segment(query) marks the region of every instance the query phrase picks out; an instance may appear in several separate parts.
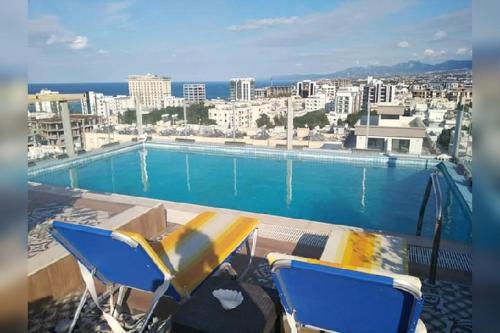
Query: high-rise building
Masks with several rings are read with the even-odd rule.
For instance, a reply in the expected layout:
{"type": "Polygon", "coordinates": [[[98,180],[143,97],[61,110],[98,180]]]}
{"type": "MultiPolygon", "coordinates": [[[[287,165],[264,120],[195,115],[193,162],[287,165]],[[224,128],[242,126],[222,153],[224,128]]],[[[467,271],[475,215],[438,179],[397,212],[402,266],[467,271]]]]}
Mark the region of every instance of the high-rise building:
{"type": "Polygon", "coordinates": [[[303,98],[306,98],[315,95],[316,91],[316,82],[309,80],[298,81],[296,88],[297,96],[299,96],[303,98]]]}
{"type": "Polygon", "coordinates": [[[388,85],[384,84],[380,81],[374,83],[370,83],[363,88],[363,105],[365,108],[369,100],[371,104],[372,103],[392,103],[395,99],[395,93],[396,87],[393,85],[388,85]]]}
{"type": "Polygon", "coordinates": [[[82,114],[89,115],[93,115],[104,116],[106,113],[106,109],[104,95],[101,93],[97,93],[93,91],[88,91],[84,93],[84,97],[82,98],[81,103],[82,114]]]}
{"type": "Polygon", "coordinates": [[[144,75],[129,75],[128,80],[129,90],[129,94],[142,104],[143,107],[152,109],[157,108],[161,108],[162,102],[165,98],[171,96],[171,80],[169,77],[165,77],[149,74],[144,75]]]}
{"type": "Polygon", "coordinates": [[[339,89],[336,94],[335,101],[335,114],[336,114],[343,119],[347,118],[348,114],[354,113],[359,111],[360,98],[359,97],[359,87],[345,87],[339,89]]]}
{"type": "Polygon", "coordinates": [[[203,103],[206,99],[206,91],[205,84],[195,83],[191,83],[189,84],[184,84],[183,87],[183,92],[184,100],[189,103],[203,103]]]}
{"type": "Polygon", "coordinates": [[[230,97],[231,101],[249,101],[255,99],[255,78],[234,78],[230,80],[230,97]]]}

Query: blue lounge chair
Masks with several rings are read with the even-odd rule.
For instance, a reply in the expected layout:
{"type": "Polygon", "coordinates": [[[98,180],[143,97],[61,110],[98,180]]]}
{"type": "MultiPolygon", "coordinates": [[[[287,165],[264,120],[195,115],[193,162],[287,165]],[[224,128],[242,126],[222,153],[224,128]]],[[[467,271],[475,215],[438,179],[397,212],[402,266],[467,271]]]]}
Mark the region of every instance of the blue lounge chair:
{"type": "MultiPolygon", "coordinates": [[[[162,296],[168,296],[178,301],[186,299],[210,276],[216,273],[222,267],[228,267],[228,261],[243,245],[247,245],[247,253],[251,261],[255,248],[258,220],[246,217],[237,217],[208,212],[204,212],[157,243],[148,242],[140,234],[123,231],[113,231],[69,223],[54,221],[50,229],[52,236],[60,243],[77,259],[86,287],[68,332],[73,330],[83,307],[89,294],[102,312],[94,282],[94,277],[101,281],[112,292],[112,285],[120,285],[116,303],[121,307],[126,289],[131,288],[154,293],[151,303],[141,327],[137,331],[142,332],[146,327],[155,307],[162,296]],[[250,247],[250,237],[253,241],[250,247]]],[[[117,320],[112,298],[110,298],[111,315],[103,310],[104,318],[114,332],[125,332],[117,320]]]]}
{"type": "Polygon", "coordinates": [[[373,333],[410,332],[426,332],[425,327],[419,318],[423,303],[419,279],[408,275],[393,274],[382,271],[378,274],[354,267],[344,268],[330,262],[272,253],[268,257],[274,282],[278,290],[281,302],[286,313],[287,318],[293,333],[302,327],[339,332],[373,333]]]}

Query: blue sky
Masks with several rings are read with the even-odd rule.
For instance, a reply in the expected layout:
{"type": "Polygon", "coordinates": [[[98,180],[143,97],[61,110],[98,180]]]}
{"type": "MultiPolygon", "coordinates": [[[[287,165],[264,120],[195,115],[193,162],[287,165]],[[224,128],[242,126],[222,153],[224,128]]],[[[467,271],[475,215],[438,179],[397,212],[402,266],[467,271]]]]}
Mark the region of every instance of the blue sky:
{"type": "Polygon", "coordinates": [[[29,54],[28,69],[30,82],[103,82],[126,81],[128,74],[151,73],[170,76],[175,80],[226,80],[235,76],[271,77],[275,75],[301,73],[328,73],[354,66],[364,66],[374,64],[389,65],[410,60],[435,63],[450,59],[470,59],[472,52],[471,1],[459,0],[377,0],[330,1],[326,0],[263,0],[242,1],[230,0],[184,0],[180,1],[160,0],[126,0],[108,1],[86,0],[32,0],[28,2],[29,30],[29,54]]]}

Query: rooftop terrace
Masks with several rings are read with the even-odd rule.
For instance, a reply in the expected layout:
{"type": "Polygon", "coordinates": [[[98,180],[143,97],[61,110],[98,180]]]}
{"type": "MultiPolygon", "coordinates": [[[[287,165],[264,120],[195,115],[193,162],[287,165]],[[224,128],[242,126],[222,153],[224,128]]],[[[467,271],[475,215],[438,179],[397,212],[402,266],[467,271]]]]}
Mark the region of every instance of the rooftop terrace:
{"type": "MultiPolygon", "coordinates": [[[[54,219],[72,221],[77,223],[95,225],[105,229],[121,229],[137,231],[149,239],[161,238],[180,227],[197,214],[208,209],[225,214],[242,214],[238,211],[114,194],[95,193],[77,189],[68,189],[32,183],[29,187],[29,217],[30,221],[29,244],[29,328],[30,332],[49,331],[69,320],[77,306],[82,286],[74,260],[62,247],[54,242],[44,229],[48,221],[54,219]]],[[[422,317],[429,332],[442,332],[456,330],[471,330],[472,309],[470,260],[471,250],[469,245],[443,241],[441,249],[437,282],[434,286],[427,281],[431,240],[399,234],[408,241],[409,273],[422,279],[423,283],[424,307],[422,317]]],[[[334,225],[262,214],[250,214],[260,219],[259,238],[257,242],[256,258],[244,280],[274,290],[266,257],[269,252],[278,252],[313,258],[319,258],[334,225]]],[[[109,329],[92,302],[88,300],[78,327],[79,332],[105,332],[109,329]]],[[[148,293],[133,291],[126,302],[131,315],[121,316],[122,323],[129,327],[140,318],[150,297],[148,293]]],[[[156,327],[178,307],[173,303],[163,300],[156,314],[156,327]]],[[[245,257],[236,255],[234,268],[239,272],[243,269],[245,257]]]]}

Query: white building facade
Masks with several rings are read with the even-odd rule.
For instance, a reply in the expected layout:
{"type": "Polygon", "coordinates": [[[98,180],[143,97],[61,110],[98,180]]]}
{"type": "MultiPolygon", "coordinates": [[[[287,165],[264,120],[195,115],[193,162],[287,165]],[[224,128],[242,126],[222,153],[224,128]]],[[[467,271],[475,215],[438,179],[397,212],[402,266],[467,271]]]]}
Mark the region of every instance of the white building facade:
{"type": "Polygon", "coordinates": [[[317,87],[316,82],[309,80],[305,80],[297,82],[296,87],[296,95],[305,98],[315,95],[317,91],[316,92],[317,87]]]}
{"type": "Polygon", "coordinates": [[[234,78],[230,80],[230,101],[250,101],[255,99],[255,78],[234,78]]]}
{"type": "Polygon", "coordinates": [[[306,112],[310,112],[322,109],[325,109],[326,102],[330,100],[328,99],[327,99],[326,95],[322,94],[317,94],[313,96],[310,96],[304,99],[305,106],[305,110],[306,112]]]}
{"type": "Polygon", "coordinates": [[[355,126],[356,144],[356,149],[364,149],[377,150],[382,152],[395,153],[422,154],[423,140],[426,135],[426,130],[425,126],[420,118],[410,117],[404,116],[404,107],[398,106],[379,106],[376,110],[378,115],[370,117],[370,123],[368,124],[366,116],[362,117],[355,126]]]}
{"type": "MultiPolygon", "coordinates": [[[[38,101],[34,103],[35,105],[35,112],[38,113],[46,113],[55,114],[59,112],[59,103],[56,101],[38,101]]],[[[42,89],[38,94],[39,95],[54,95],[59,94],[59,92],[46,89],[42,89]]]]}
{"type": "Polygon", "coordinates": [[[205,84],[197,83],[191,83],[189,84],[184,84],[183,87],[183,94],[184,98],[187,103],[203,103],[206,99],[206,89],[205,84]]]}
{"type": "Polygon", "coordinates": [[[164,99],[171,96],[171,79],[168,77],[159,76],[150,74],[144,75],[129,75],[128,79],[129,91],[130,96],[134,97],[144,108],[155,109],[161,108],[162,102],[164,99]]]}
{"type": "Polygon", "coordinates": [[[334,113],[340,118],[344,120],[346,119],[348,114],[354,113],[359,111],[360,100],[359,93],[359,87],[345,87],[347,88],[342,88],[337,91],[335,99],[335,104],[334,113]]]}
{"type": "Polygon", "coordinates": [[[234,126],[237,128],[257,128],[256,120],[263,114],[268,115],[270,119],[273,119],[275,115],[281,114],[287,108],[281,108],[281,106],[267,101],[255,101],[251,102],[226,102],[216,103],[208,110],[209,118],[216,121],[217,125],[223,128],[233,128],[233,111],[235,116],[234,121],[234,126]]]}
{"type": "Polygon", "coordinates": [[[161,107],[163,108],[170,107],[182,107],[184,104],[185,99],[173,96],[171,96],[163,99],[161,107]]]}
{"type": "Polygon", "coordinates": [[[101,93],[97,93],[93,91],[89,91],[84,93],[84,97],[82,98],[81,103],[82,114],[89,115],[95,115],[102,116],[106,115],[106,111],[104,95],[101,93]]]}

